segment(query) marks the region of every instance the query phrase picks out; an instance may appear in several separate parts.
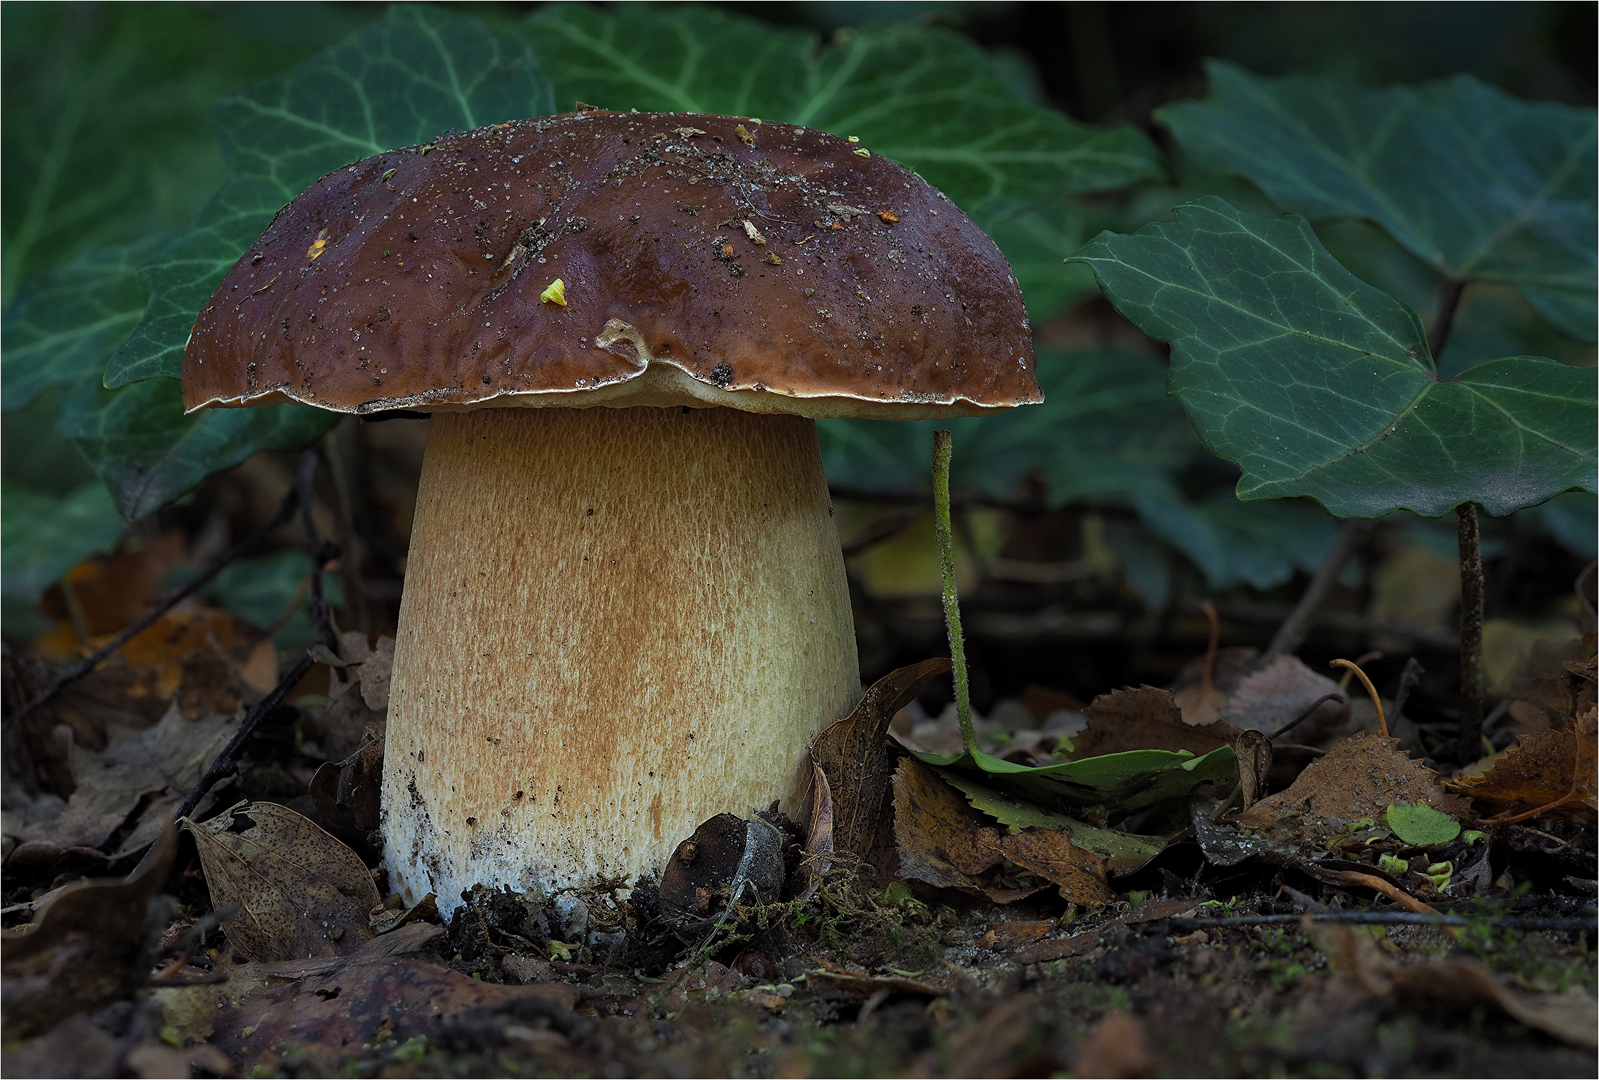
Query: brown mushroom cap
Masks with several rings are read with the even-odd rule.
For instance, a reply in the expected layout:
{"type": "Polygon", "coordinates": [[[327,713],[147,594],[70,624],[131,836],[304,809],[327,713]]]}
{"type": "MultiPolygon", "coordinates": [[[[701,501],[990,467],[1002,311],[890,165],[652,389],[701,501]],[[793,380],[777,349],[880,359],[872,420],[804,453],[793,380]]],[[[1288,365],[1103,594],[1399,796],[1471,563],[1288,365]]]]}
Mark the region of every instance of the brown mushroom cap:
{"type": "Polygon", "coordinates": [[[910,418],[982,411],[1041,401],[1022,296],[999,249],[960,210],[913,172],[840,137],[804,128],[732,117],[592,111],[497,125],[374,156],[326,176],[287,206],[226,276],[196,322],[185,356],[183,386],[187,408],[272,404],[290,400],[345,412],[523,405],[717,404],[758,412],[910,418]],[[564,305],[542,297],[557,278],[564,282],[564,305]]]}

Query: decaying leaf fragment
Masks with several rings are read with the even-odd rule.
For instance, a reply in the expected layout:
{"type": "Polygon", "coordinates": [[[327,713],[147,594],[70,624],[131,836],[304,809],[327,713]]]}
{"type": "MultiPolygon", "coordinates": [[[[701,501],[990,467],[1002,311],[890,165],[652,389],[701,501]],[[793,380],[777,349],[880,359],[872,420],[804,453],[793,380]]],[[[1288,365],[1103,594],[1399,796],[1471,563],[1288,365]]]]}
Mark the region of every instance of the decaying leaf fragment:
{"type": "Polygon", "coordinates": [[[1599,809],[1599,795],[1596,791],[1596,741],[1599,737],[1599,714],[1592,708],[1578,717],[1572,729],[1561,731],[1532,731],[1521,736],[1518,745],[1499,756],[1482,776],[1456,778],[1449,786],[1469,796],[1478,805],[1501,812],[1497,820],[1511,821],[1548,814],[1567,816],[1589,816],[1599,809]]]}
{"type": "Polygon", "coordinates": [[[1074,757],[1081,758],[1138,750],[1187,751],[1199,756],[1235,742],[1238,730],[1223,721],[1200,725],[1186,722],[1182,711],[1170,690],[1145,685],[1120,689],[1096,697],[1084,712],[1089,720],[1087,728],[1073,739],[1074,757]]]}
{"type": "MultiPolygon", "coordinates": [[[[113,725],[108,728],[109,742],[98,754],[73,744],[70,749],[71,771],[78,784],[61,816],[25,827],[20,836],[24,844],[51,845],[58,849],[104,850],[144,800],[145,806],[135,827],[109,854],[120,856],[133,854],[160,836],[167,820],[198,779],[203,768],[224,747],[236,728],[237,718],[212,714],[194,722],[186,719],[175,701],[158,724],[143,731],[113,725]]],[[[18,859],[33,852],[19,848],[18,859]]]]}
{"type": "Polygon", "coordinates": [[[45,1032],[71,1014],[96,1008],[128,994],[146,973],[137,962],[146,943],[146,921],[150,904],[165,882],[178,848],[176,829],[168,822],[162,835],[141,864],[123,880],[85,880],[65,888],[37,912],[32,923],[0,934],[3,941],[4,1017],[7,1039],[25,1038],[45,1032]]]}
{"type": "Polygon", "coordinates": [[[246,800],[203,824],[184,819],[194,837],[214,908],[237,903],[237,912],[221,924],[239,955],[254,961],[297,960],[352,952],[374,936],[367,914],[382,901],[366,867],[354,852],[304,817],[280,805],[246,800]]]}
{"type": "Polygon", "coordinates": [[[1054,830],[1069,836],[1075,845],[1103,858],[1108,873],[1114,875],[1130,874],[1145,865],[1165,848],[1166,842],[1162,837],[1141,835],[1094,826],[1067,815],[1044,809],[965,774],[949,770],[937,770],[946,782],[964,793],[972,806],[1003,824],[1021,830],[1037,827],[1054,830]]]}
{"type": "Polygon", "coordinates": [[[1326,754],[1307,767],[1290,787],[1257,803],[1237,818],[1239,825],[1263,830],[1292,822],[1315,829],[1315,822],[1331,819],[1341,823],[1382,816],[1391,804],[1424,804],[1458,819],[1469,812],[1467,801],[1444,790],[1437,775],[1397,747],[1399,740],[1361,733],[1339,741],[1326,754]]]}
{"type": "Polygon", "coordinates": [[[971,809],[955,790],[933,770],[913,760],[903,759],[893,778],[895,829],[902,877],[983,896],[996,904],[1010,903],[1037,892],[1039,887],[1004,878],[1001,865],[1007,861],[1058,887],[1063,897],[1076,903],[1093,904],[1115,899],[1106,881],[1105,861],[1085,848],[1074,845],[1068,834],[1034,826],[1006,836],[971,809]]]}

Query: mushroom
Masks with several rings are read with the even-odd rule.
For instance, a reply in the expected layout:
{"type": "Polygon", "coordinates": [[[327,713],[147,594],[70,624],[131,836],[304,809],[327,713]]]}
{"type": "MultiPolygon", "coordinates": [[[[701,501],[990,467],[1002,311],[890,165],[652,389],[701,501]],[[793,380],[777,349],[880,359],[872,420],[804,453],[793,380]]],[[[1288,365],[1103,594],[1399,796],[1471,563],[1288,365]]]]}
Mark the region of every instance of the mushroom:
{"type": "Polygon", "coordinates": [[[418,409],[432,414],[402,598],[387,728],[382,807],[390,879],[412,900],[432,892],[447,915],[474,884],[528,891],[624,882],[660,871],[677,843],[707,817],[783,802],[792,814],[806,812],[810,740],[854,705],[860,691],[849,594],[814,425],[822,417],[924,418],[983,413],[1041,400],[1021,295],[998,249],[961,211],[912,172],[836,135],[748,118],[592,111],[487,127],[371,157],[328,175],[289,204],[229,272],[199,316],[184,358],[187,409],[295,402],[356,414],[418,409]]]}

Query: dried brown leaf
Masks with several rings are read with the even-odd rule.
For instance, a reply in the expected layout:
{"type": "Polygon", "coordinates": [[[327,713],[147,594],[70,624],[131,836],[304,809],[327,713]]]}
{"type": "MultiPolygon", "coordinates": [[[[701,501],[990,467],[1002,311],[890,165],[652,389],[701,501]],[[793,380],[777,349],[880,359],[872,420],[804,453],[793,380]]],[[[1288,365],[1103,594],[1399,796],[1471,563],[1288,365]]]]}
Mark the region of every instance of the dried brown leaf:
{"type": "Polygon", "coordinates": [[[998,834],[961,796],[930,769],[911,758],[903,758],[893,776],[894,831],[900,862],[899,876],[942,888],[952,888],[987,898],[994,903],[1007,904],[1039,891],[1040,887],[1018,888],[999,883],[990,872],[1004,857],[997,849],[998,834]],[[984,868],[976,873],[963,872],[961,866],[984,868]]]}
{"type": "Polygon", "coordinates": [[[1241,825],[1264,830],[1289,821],[1302,822],[1333,818],[1345,823],[1367,817],[1378,818],[1388,806],[1399,803],[1424,804],[1457,818],[1470,812],[1467,801],[1442,789],[1438,775],[1399,749],[1397,740],[1361,733],[1339,741],[1323,756],[1310,764],[1290,787],[1255,804],[1237,819],[1241,825]]]}
{"type": "Polygon", "coordinates": [[[1599,795],[1595,789],[1596,747],[1599,731],[1595,709],[1590,709],[1577,719],[1572,730],[1528,732],[1520,737],[1518,745],[1499,756],[1482,776],[1456,778],[1449,786],[1469,796],[1476,803],[1502,812],[1501,817],[1510,820],[1547,813],[1568,816],[1590,816],[1599,806],[1599,795]]]}
{"type": "Polygon", "coordinates": [[[894,841],[888,818],[890,785],[900,751],[885,736],[894,715],[911,701],[930,680],[950,671],[950,660],[937,658],[893,671],[876,682],[868,689],[850,715],[821,732],[811,747],[811,757],[828,778],[833,807],[833,839],[835,850],[852,852],[880,871],[883,881],[890,880],[894,841]]]}
{"type": "Polygon", "coordinates": [[[373,937],[367,914],[382,902],[368,870],[355,853],[306,818],[278,804],[243,801],[204,824],[184,819],[194,836],[214,908],[237,903],[238,911],[221,925],[239,955],[255,961],[294,960],[352,952],[373,937]]]}
{"type": "Polygon", "coordinates": [[[1075,846],[1065,833],[1033,826],[1016,834],[999,837],[999,846],[1005,857],[1025,869],[1057,886],[1063,899],[1081,905],[1094,905],[1115,900],[1117,895],[1107,884],[1104,860],[1085,849],[1075,846]]]}
{"type": "MultiPolygon", "coordinates": [[[[1263,667],[1242,678],[1221,709],[1221,719],[1237,727],[1272,733],[1283,727],[1328,694],[1341,694],[1337,682],[1312,670],[1296,656],[1279,655],[1263,667]]],[[[1322,704],[1294,729],[1293,741],[1317,744],[1322,736],[1344,726],[1351,716],[1347,698],[1339,698],[1322,704]]]]}
{"type": "Polygon", "coordinates": [[[211,715],[197,721],[186,720],[175,702],[156,726],[141,731],[119,726],[110,727],[107,747],[96,754],[72,744],[70,755],[72,774],[78,780],[63,814],[55,818],[23,827],[21,840],[47,842],[63,849],[71,847],[104,849],[148,796],[149,804],[133,834],[122,837],[116,855],[130,854],[158,838],[177,805],[197,781],[202,770],[226,744],[236,728],[237,717],[211,715]]]}
{"type": "Polygon", "coordinates": [[[7,1038],[25,1038],[45,1032],[68,1015],[95,1008],[129,994],[146,973],[139,965],[149,905],[164,884],[177,851],[177,831],[169,823],[157,844],[135,870],[122,880],[86,880],[63,889],[36,913],[32,924],[3,932],[4,1015],[7,1038]]]}
{"type": "Polygon", "coordinates": [[[1171,751],[1185,750],[1201,755],[1234,742],[1238,733],[1230,724],[1222,723],[1197,726],[1187,723],[1171,691],[1146,685],[1135,688],[1124,688],[1096,697],[1085,711],[1089,721],[1087,728],[1073,739],[1074,757],[1078,759],[1133,750],[1153,749],[1171,751]]]}
{"type": "Polygon", "coordinates": [[[1137,1017],[1122,1011],[1108,1013],[1088,1032],[1073,1064],[1073,1074],[1083,1077],[1116,1078],[1133,1078],[1153,1076],[1161,1061],[1147,1049],[1147,1037],[1142,1023],[1137,1017]]]}

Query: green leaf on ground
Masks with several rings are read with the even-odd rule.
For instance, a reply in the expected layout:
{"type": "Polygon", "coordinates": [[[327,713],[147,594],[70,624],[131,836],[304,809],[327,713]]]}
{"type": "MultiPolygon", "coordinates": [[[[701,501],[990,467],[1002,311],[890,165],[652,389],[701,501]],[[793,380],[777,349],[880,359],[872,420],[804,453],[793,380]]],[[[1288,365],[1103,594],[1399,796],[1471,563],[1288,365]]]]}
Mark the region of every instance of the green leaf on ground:
{"type": "Polygon", "coordinates": [[[1396,804],[1387,808],[1384,818],[1386,826],[1405,844],[1416,846],[1435,846],[1451,842],[1461,833],[1461,825],[1455,818],[1424,804],[1396,804]]]}
{"type": "Polygon", "coordinates": [[[63,575],[85,559],[114,548],[126,527],[104,485],[95,479],[57,498],[0,481],[0,552],[3,556],[0,593],[33,601],[63,575]]]}
{"type": "Polygon", "coordinates": [[[1372,89],[1310,77],[1261,78],[1224,62],[1210,63],[1211,93],[1204,101],[1181,103],[1158,110],[1157,120],[1171,131],[1186,152],[1204,167],[1244,176],[1260,186],[1283,208],[1319,220],[1352,216],[1377,222],[1407,249],[1449,277],[1506,282],[1518,286],[1542,315],[1568,335],[1594,342],[1599,265],[1594,238],[1599,223],[1595,115],[1592,109],[1520,101],[1467,75],[1419,86],[1372,89]]]}
{"type": "Polygon", "coordinates": [[[1176,220],[1148,225],[1132,236],[1103,233],[1071,257],[1091,266],[1111,303],[1146,334],[1173,345],[1169,382],[1210,450],[1243,466],[1237,494],[1244,500],[1309,495],[1339,517],[1375,517],[1402,507],[1432,517],[1470,499],[1500,516],[1569,489],[1595,487],[1595,371],[1567,367],[1548,358],[1517,356],[1481,363],[1447,381],[1438,380],[1420,320],[1411,309],[1356,278],[1331,258],[1302,217],[1264,218],[1241,213],[1220,199],[1208,198],[1177,208],[1176,220]]]}
{"type": "Polygon", "coordinates": [[[1057,765],[1030,767],[1018,765],[974,748],[953,757],[918,751],[913,756],[932,767],[982,777],[984,781],[1048,809],[1101,806],[1113,817],[1175,799],[1186,798],[1195,787],[1228,779],[1234,771],[1234,753],[1231,747],[1222,747],[1198,757],[1186,751],[1139,750],[1105,755],[1057,765]]]}
{"type": "Polygon", "coordinates": [[[184,416],[180,380],[155,377],[115,391],[91,385],[80,388],[63,404],[59,431],[76,442],[114,494],[118,511],[130,520],[145,517],[195,487],[207,475],[233,467],[258,450],[299,448],[319,437],[341,419],[337,413],[294,405],[239,409],[210,409],[184,416]]]}
{"type": "Polygon", "coordinates": [[[473,17],[433,7],[395,5],[380,21],[282,76],[235,92],[218,103],[215,116],[232,176],[191,225],[146,265],[152,291],[147,315],[106,371],[106,385],[114,387],[157,376],[180,377],[184,346],[195,317],[219,281],[282,206],[323,175],[346,164],[396,147],[426,142],[447,130],[472,128],[549,112],[553,98],[533,56],[517,37],[490,28],[473,17]]]}
{"type": "Polygon", "coordinates": [[[1036,826],[1067,834],[1074,844],[1106,859],[1110,874],[1132,873],[1146,864],[1166,847],[1165,839],[1155,836],[1146,836],[1093,826],[1070,816],[1050,811],[984,783],[967,774],[948,769],[936,769],[944,780],[964,793],[973,807],[1017,830],[1036,826]]]}

